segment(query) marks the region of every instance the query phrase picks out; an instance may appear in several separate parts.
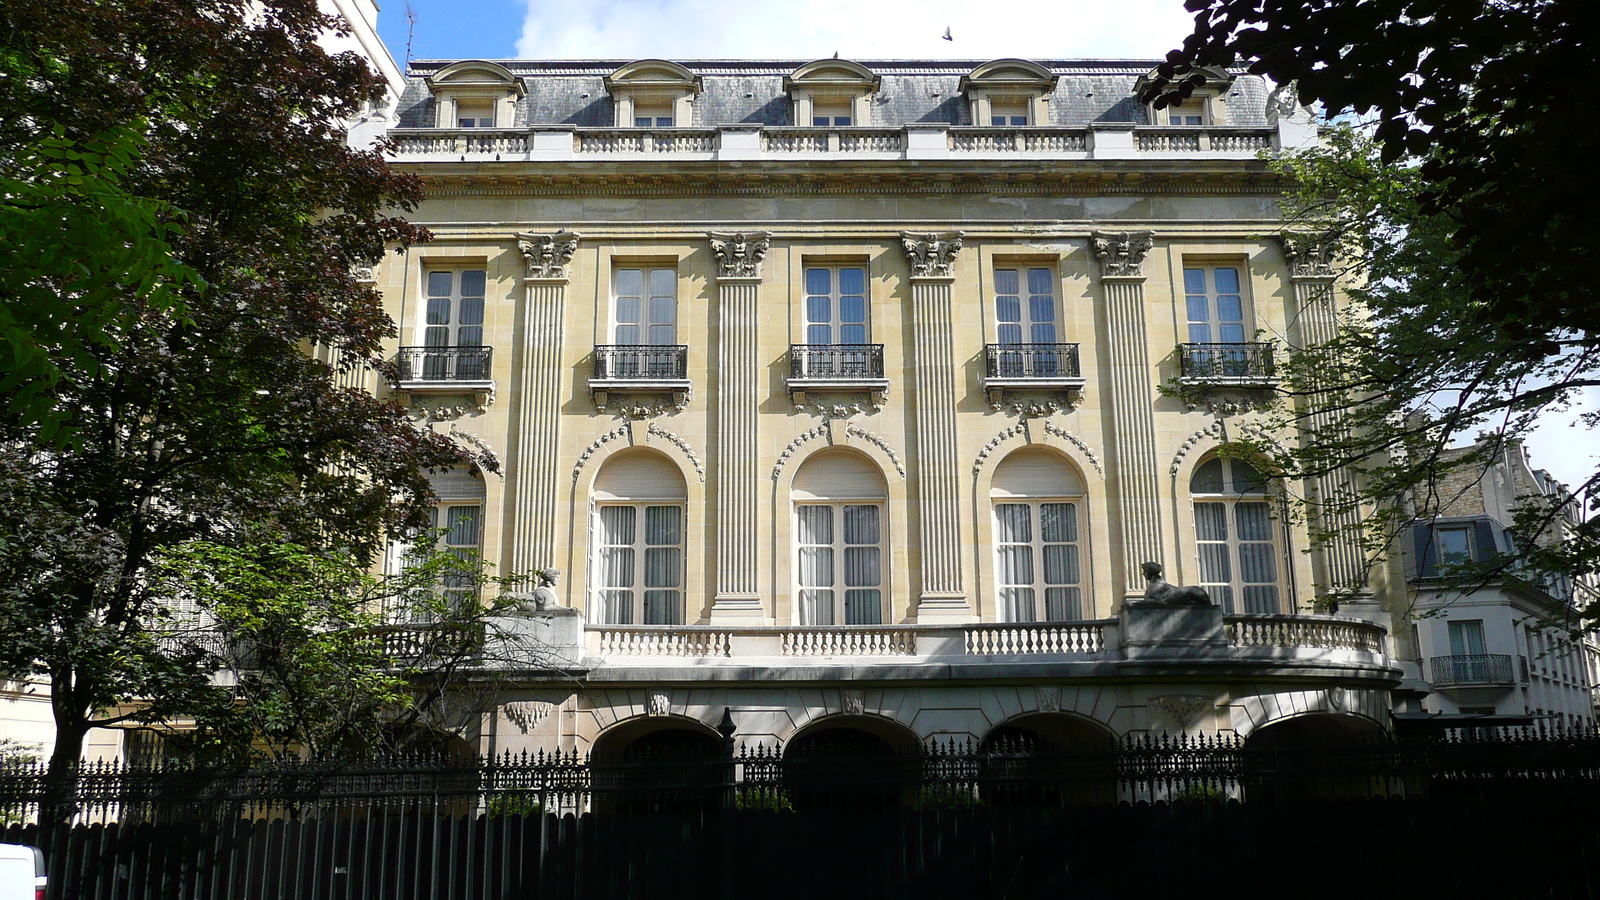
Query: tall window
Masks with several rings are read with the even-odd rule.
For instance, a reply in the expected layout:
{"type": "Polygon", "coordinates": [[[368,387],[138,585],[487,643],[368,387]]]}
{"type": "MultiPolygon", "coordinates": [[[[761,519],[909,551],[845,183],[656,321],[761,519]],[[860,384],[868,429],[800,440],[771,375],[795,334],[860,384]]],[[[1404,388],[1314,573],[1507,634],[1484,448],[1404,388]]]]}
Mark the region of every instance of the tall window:
{"type": "Polygon", "coordinates": [[[434,528],[443,528],[442,548],[461,562],[461,568],[444,576],[441,588],[449,606],[455,610],[469,607],[477,592],[477,575],[475,561],[480,550],[482,537],[482,505],[475,503],[441,503],[434,511],[434,528]]]}
{"type": "Polygon", "coordinates": [[[809,267],[805,271],[806,344],[866,344],[870,339],[865,267],[845,266],[841,267],[809,267]]]}
{"type": "Polygon", "coordinates": [[[826,100],[822,98],[815,98],[813,104],[812,125],[816,127],[839,127],[852,125],[851,103],[848,99],[832,100],[826,100]]]}
{"type": "Polygon", "coordinates": [[[594,490],[595,510],[591,580],[594,599],[590,613],[602,624],[680,625],[685,623],[684,562],[686,485],[680,472],[668,459],[652,450],[632,450],[609,459],[597,477],[594,490]]]}
{"type": "Polygon", "coordinates": [[[867,460],[848,450],[833,450],[811,457],[796,474],[792,495],[795,502],[795,558],[797,613],[801,625],[882,625],[886,615],[886,483],[880,471],[867,460]]]}
{"type": "Polygon", "coordinates": [[[1053,270],[1045,267],[1028,268],[997,268],[994,273],[997,342],[1003,344],[1033,343],[1040,344],[1054,344],[1058,340],[1055,298],[1053,292],[1055,281],[1053,270]]]}
{"type": "Polygon", "coordinates": [[[1447,623],[1451,656],[1481,656],[1486,654],[1486,645],[1482,620],[1454,620],[1447,623]]]}
{"type": "Polygon", "coordinates": [[[991,491],[994,507],[996,562],[997,618],[1006,622],[1065,621],[1085,618],[1084,575],[1080,553],[1083,529],[1081,519],[1083,482],[1076,471],[1056,454],[1043,448],[1028,448],[1012,453],[996,467],[991,491]]]}
{"type": "Polygon", "coordinates": [[[426,305],[423,344],[429,347],[482,347],[486,280],[486,271],[479,269],[428,271],[426,279],[426,305]]]}
{"type": "Polygon", "coordinates": [[[669,268],[620,268],[615,271],[615,312],[614,339],[616,344],[629,345],[647,344],[660,346],[676,344],[676,270],[669,268]]]}
{"type": "Polygon", "coordinates": [[[1232,266],[1185,267],[1183,272],[1188,323],[1188,342],[1193,343],[1243,343],[1246,339],[1239,269],[1232,266]]]}
{"type": "Polygon", "coordinates": [[[1267,614],[1280,612],[1280,552],[1267,483],[1252,466],[1238,459],[1213,458],[1197,468],[1191,479],[1201,586],[1228,612],[1267,614]]]}
{"type": "Polygon", "coordinates": [[[1025,99],[1015,99],[1003,100],[996,98],[990,101],[991,114],[989,123],[994,126],[1025,126],[1029,124],[1029,102],[1025,99]]]}

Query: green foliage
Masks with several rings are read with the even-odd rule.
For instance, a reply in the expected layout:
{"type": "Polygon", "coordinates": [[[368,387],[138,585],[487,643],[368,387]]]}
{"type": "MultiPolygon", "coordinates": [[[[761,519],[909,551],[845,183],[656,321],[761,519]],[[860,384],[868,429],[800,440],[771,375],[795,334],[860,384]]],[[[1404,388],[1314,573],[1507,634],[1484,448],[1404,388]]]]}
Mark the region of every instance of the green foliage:
{"type": "Polygon", "coordinates": [[[490,797],[487,804],[488,816],[528,816],[541,814],[543,810],[537,791],[508,791],[495,794],[490,797]]]}

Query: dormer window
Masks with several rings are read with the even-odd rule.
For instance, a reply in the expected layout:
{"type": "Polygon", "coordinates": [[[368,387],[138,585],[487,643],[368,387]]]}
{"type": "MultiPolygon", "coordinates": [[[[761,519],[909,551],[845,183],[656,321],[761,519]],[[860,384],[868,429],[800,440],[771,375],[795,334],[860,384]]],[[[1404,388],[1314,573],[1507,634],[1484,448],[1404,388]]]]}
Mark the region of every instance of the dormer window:
{"type": "Polygon", "coordinates": [[[620,127],[659,128],[689,125],[693,120],[693,103],[701,88],[701,79],[680,64],[658,59],[648,59],[628,63],[604,78],[605,87],[612,97],[615,126],[620,127]]]}
{"type": "Polygon", "coordinates": [[[879,90],[880,78],[870,70],[852,61],[836,59],[824,59],[802,65],[785,78],[785,90],[789,93],[793,106],[795,124],[818,127],[864,126],[871,122],[871,97],[879,90]]]}
{"type": "Polygon", "coordinates": [[[967,99],[973,124],[997,127],[1013,127],[1048,124],[1048,101],[1055,88],[1057,77],[1042,65],[1021,59],[999,59],[980,65],[961,79],[960,89],[967,99]]]}
{"type": "Polygon", "coordinates": [[[505,67],[491,62],[469,60],[450,64],[425,80],[434,98],[436,109],[436,126],[443,128],[478,128],[509,127],[514,123],[516,102],[526,94],[522,82],[505,67]]]}
{"type": "MultiPolygon", "coordinates": [[[[1233,76],[1221,68],[1207,67],[1195,71],[1201,79],[1195,80],[1191,95],[1178,102],[1159,109],[1153,103],[1148,106],[1148,121],[1155,125],[1182,126],[1211,126],[1227,124],[1225,99],[1233,84],[1233,76]]],[[[1157,74],[1153,69],[1135,83],[1134,92],[1136,96],[1142,94],[1157,74]]]]}

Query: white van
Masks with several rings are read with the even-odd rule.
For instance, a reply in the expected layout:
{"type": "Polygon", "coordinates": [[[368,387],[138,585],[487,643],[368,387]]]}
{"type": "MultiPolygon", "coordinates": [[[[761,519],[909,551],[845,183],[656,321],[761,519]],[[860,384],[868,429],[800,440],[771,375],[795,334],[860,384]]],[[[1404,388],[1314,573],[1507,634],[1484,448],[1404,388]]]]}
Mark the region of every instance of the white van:
{"type": "Polygon", "coordinates": [[[38,848],[24,845],[0,844],[0,900],[45,900],[47,883],[44,856],[38,848]]]}

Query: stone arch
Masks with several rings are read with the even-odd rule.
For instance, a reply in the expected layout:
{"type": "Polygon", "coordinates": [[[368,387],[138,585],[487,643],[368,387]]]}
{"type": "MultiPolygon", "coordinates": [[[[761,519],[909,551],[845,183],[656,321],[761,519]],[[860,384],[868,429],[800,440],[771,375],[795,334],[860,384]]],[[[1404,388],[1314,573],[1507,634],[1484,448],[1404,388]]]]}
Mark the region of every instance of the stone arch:
{"type": "Polygon", "coordinates": [[[567,568],[571,575],[565,579],[565,605],[586,610],[594,589],[591,569],[594,541],[593,521],[596,507],[596,486],[607,465],[624,455],[639,454],[670,466],[683,479],[684,489],[682,499],[685,509],[683,585],[685,624],[693,624],[709,615],[704,584],[706,566],[694,562],[706,558],[705,543],[709,524],[706,486],[693,464],[682,452],[669,452],[665,447],[673,442],[654,442],[647,444],[637,438],[633,423],[626,423],[595,440],[581,455],[573,473],[573,488],[569,500],[568,522],[569,526],[567,568]]]}
{"type": "Polygon", "coordinates": [[[687,732],[710,741],[718,741],[722,738],[713,728],[698,719],[688,716],[674,713],[662,715],[636,715],[616,721],[596,734],[590,748],[591,757],[600,758],[621,755],[632,743],[651,735],[677,731],[687,732]]]}
{"type": "Polygon", "coordinates": [[[807,86],[819,84],[855,84],[877,91],[881,77],[862,64],[850,60],[834,58],[825,58],[802,64],[785,77],[785,89],[790,90],[795,86],[807,86]]]}
{"type": "Polygon", "coordinates": [[[1100,744],[1110,748],[1119,740],[1114,730],[1105,723],[1085,715],[1063,711],[1054,712],[1030,710],[1021,712],[991,726],[980,740],[980,747],[1003,735],[1009,730],[1024,730],[1033,732],[1049,744],[1059,747],[1081,744],[1100,744]]]}
{"type": "Polygon", "coordinates": [[[1110,567],[1093,563],[1110,559],[1110,522],[1105,485],[1096,460],[1086,452],[1081,441],[1064,439],[1065,429],[1049,429],[1032,422],[1006,428],[984,448],[975,464],[971,500],[974,556],[973,561],[979,593],[974,604],[980,621],[998,621],[994,514],[992,510],[996,471],[1016,454],[1043,451],[1056,457],[1077,477],[1083,511],[1079,526],[1087,531],[1079,553],[1086,571],[1082,583],[1082,616],[1090,619],[1111,614],[1110,567]]]}
{"type": "Polygon", "coordinates": [[[1338,687],[1324,689],[1265,692],[1242,696],[1234,701],[1231,717],[1233,730],[1240,738],[1249,739],[1255,732],[1270,726],[1307,716],[1335,716],[1359,720],[1380,731],[1387,731],[1388,701],[1386,692],[1338,687]]]}
{"type": "Polygon", "coordinates": [[[430,88],[445,84],[455,86],[478,85],[493,85],[515,90],[521,87],[520,79],[503,65],[485,60],[463,60],[445,66],[426,78],[426,82],[430,88]]]}
{"type": "MultiPolygon", "coordinates": [[[[1172,508],[1172,539],[1179,551],[1165,573],[1166,580],[1175,584],[1201,584],[1197,546],[1196,525],[1190,486],[1197,471],[1221,455],[1223,450],[1237,443],[1226,439],[1226,431],[1219,422],[1192,434],[1179,449],[1170,467],[1172,508]]],[[[1263,474],[1269,487],[1267,494],[1273,498],[1274,527],[1278,532],[1283,570],[1280,578],[1287,604],[1291,609],[1301,575],[1295,550],[1300,535],[1288,525],[1291,520],[1287,516],[1285,487],[1280,478],[1271,474],[1266,462],[1247,459],[1257,471],[1263,474]]]]}
{"type": "Polygon", "coordinates": [[[1023,712],[991,727],[979,744],[979,791],[987,799],[1010,803],[1081,804],[1108,804],[1115,801],[1117,793],[1115,752],[1119,741],[1110,727],[1089,717],[1062,712],[1023,712]]]}
{"type": "Polygon", "coordinates": [[[1370,796],[1371,784],[1367,775],[1330,773],[1326,765],[1328,757],[1340,755],[1345,748],[1377,741],[1384,733],[1383,726],[1364,716],[1346,713],[1308,710],[1261,725],[1245,739],[1245,750],[1274,749],[1269,763],[1258,753],[1243,754],[1240,781],[1247,800],[1313,800],[1370,796]]]}
{"type": "Polygon", "coordinates": [[[614,85],[625,84],[632,86],[673,86],[691,88],[696,92],[700,90],[701,78],[679,63],[657,58],[648,58],[625,63],[603,79],[607,90],[611,90],[614,85]]]}
{"type": "Polygon", "coordinates": [[[917,783],[911,776],[922,746],[914,731],[891,718],[873,715],[845,713],[818,718],[797,731],[783,746],[785,787],[796,808],[888,808],[916,800],[917,783]]]}
{"type": "Polygon", "coordinates": [[[1050,69],[1039,63],[1019,58],[1000,58],[980,64],[962,78],[962,89],[971,84],[1006,83],[1027,82],[1046,87],[1053,86],[1057,79],[1050,69]]]}

